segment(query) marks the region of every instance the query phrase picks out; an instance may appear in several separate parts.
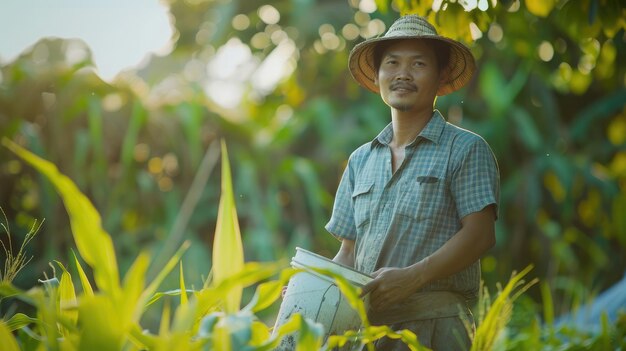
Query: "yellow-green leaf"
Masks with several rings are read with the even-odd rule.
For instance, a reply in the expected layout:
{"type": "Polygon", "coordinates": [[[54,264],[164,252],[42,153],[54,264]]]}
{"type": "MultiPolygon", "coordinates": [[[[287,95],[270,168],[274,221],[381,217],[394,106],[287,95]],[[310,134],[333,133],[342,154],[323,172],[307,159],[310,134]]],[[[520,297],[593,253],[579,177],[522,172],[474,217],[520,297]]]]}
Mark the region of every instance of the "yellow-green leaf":
{"type": "MultiPolygon", "coordinates": [[[[59,262],[57,260],[56,264],[57,263],[62,270],[62,273],[58,290],[59,292],[59,301],[60,311],[61,315],[65,316],[74,326],[78,318],[77,303],[75,291],[71,276],[64,266],[59,262]]],[[[67,336],[67,330],[63,330],[65,336],[67,336]]]]}
{"type": "Polygon", "coordinates": [[[79,308],[81,327],[81,334],[79,346],[79,350],[120,351],[122,347],[124,336],[131,331],[132,325],[122,325],[118,313],[119,306],[116,306],[108,296],[100,295],[96,295],[92,297],[84,297],[81,301],[79,308]]]}
{"type": "Polygon", "coordinates": [[[504,329],[512,314],[513,302],[521,293],[525,291],[537,281],[535,279],[526,284],[522,279],[532,268],[532,264],[518,274],[514,274],[495,300],[491,305],[487,313],[476,330],[474,341],[470,350],[487,350],[492,349],[495,342],[498,336],[504,329]]]}
{"type": "Polygon", "coordinates": [[[163,336],[164,335],[168,334],[170,329],[170,324],[169,326],[170,319],[171,309],[169,301],[165,301],[160,321],[159,331],[159,335],[163,336]]]}
{"type": "Polygon", "coordinates": [[[183,271],[182,260],[179,265],[180,269],[179,270],[180,292],[181,290],[181,305],[186,305],[188,301],[186,291],[184,277],[184,273],[183,271]]]}
{"type": "Polygon", "coordinates": [[[6,327],[10,330],[8,331],[13,331],[24,327],[30,324],[34,323],[38,323],[39,321],[38,319],[30,317],[22,313],[17,313],[11,317],[7,322],[6,320],[6,327]]]}
{"type": "Polygon", "coordinates": [[[270,329],[263,323],[259,321],[253,321],[251,327],[252,334],[250,342],[250,346],[260,346],[271,337],[270,329]]]}
{"type": "Polygon", "coordinates": [[[144,287],[146,273],[149,263],[149,255],[143,251],[137,258],[124,277],[123,290],[123,294],[119,296],[116,296],[120,310],[119,314],[122,319],[123,323],[138,322],[144,309],[143,305],[139,303],[144,287]]]}
{"type": "Polygon", "coordinates": [[[9,149],[45,176],[53,185],[61,197],[68,213],[73,236],[80,254],[93,269],[96,282],[99,288],[105,291],[113,293],[119,292],[119,276],[116,258],[111,238],[102,228],[100,215],[88,199],[69,178],[59,172],[55,165],[37,156],[6,138],[1,141],[9,149]]]}
{"type": "Polygon", "coordinates": [[[72,253],[74,257],[76,266],[79,276],[83,290],[83,294],[87,296],[93,296],[94,294],[92,287],[80,263],[73,250],[72,249],[72,253]]]}
{"type": "Polygon", "coordinates": [[[300,271],[295,269],[286,269],[281,272],[279,280],[259,284],[252,299],[244,309],[254,312],[257,312],[269,307],[273,303],[280,297],[283,288],[294,274],[300,271]]]}
{"type": "MultiPolygon", "coordinates": [[[[226,279],[242,270],[244,263],[243,250],[240,231],[233,193],[230,167],[225,142],[222,141],[222,180],[221,193],[213,247],[213,276],[216,284],[218,284],[226,279]]],[[[239,310],[243,288],[243,286],[237,286],[232,289],[230,294],[226,297],[224,307],[227,312],[233,313],[239,310]]]]}
{"type": "Polygon", "coordinates": [[[170,259],[162,270],[158,273],[156,277],[148,286],[143,292],[137,304],[138,307],[143,306],[144,309],[146,307],[155,301],[152,295],[154,294],[158,287],[179,261],[184,253],[188,248],[190,244],[189,241],[185,241],[172,257],[170,259]]]}
{"type": "Polygon", "coordinates": [[[20,351],[20,349],[17,342],[13,336],[11,332],[7,327],[4,321],[0,320],[0,350],[7,351],[20,351]]]}

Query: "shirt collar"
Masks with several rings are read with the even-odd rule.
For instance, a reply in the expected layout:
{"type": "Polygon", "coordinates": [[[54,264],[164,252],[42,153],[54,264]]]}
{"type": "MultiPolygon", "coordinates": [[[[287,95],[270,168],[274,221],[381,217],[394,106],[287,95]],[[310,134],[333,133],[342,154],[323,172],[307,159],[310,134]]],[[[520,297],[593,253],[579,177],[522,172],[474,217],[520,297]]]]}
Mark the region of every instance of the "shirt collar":
{"type": "MultiPolygon", "coordinates": [[[[438,110],[434,110],[432,117],[424,128],[412,142],[408,144],[410,146],[414,145],[420,138],[429,140],[436,144],[439,142],[441,136],[446,123],[446,121],[438,110]]],[[[371,144],[372,149],[376,144],[389,145],[393,138],[393,128],[390,122],[376,137],[371,144]]]]}

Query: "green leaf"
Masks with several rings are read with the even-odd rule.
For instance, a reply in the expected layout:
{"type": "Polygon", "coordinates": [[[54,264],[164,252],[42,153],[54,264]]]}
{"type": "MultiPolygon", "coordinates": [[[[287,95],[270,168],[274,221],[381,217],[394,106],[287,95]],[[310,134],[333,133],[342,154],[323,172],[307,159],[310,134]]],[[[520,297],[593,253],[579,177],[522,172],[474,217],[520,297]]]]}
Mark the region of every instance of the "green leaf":
{"type": "Polygon", "coordinates": [[[30,324],[37,323],[39,323],[39,320],[37,318],[33,318],[26,315],[22,313],[16,313],[16,314],[12,316],[9,320],[5,322],[6,326],[9,330],[10,331],[14,331],[18,329],[22,328],[30,324]]]}
{"type": "Polygon", "coordinates": [[[180,287],[181,295],[180,293],[181,299],[180,304],[184,306],[185,305],[186,305],[188,301],[186,291],[184,277],[182,262],[182,260],[179,264],[180,269],[179,270],[179,277],[180,287]]]}
{"type": "Polygon", "coordinates": [[[245,310],[249,310],[253,312],[258,312],[268,307],[280,297],[283,288],[288,282],[293,275],[301,271],[302,270],[290,269],[284,269],[281,273],[279,280],[269,282],[260,284],[257,288],[255,294],[252,299],[244,309],[245,310]]]}
{"type": "Polygon", "coordinates": [[[284,265],[281,263],[261,263],[251,262],[245,264],[240,272],[229,277],[218,284],[214,283],[210,286],[201,290],[194,295],[198,302],[195,313],[198,320],[212,309],[216,308],[218,304],[231,294],[233,289],[237,290],[270,278],[279,272],[284,265]]]}
{"type": "Polygon", "coordinates": [[[7,326],[4,321],[0,321],[0,349],[4,351],[20,351],[19,345],[13,336],[10,329],[7,326]]]}
{"type": "Polygon", "coordinates": [[[540,286],[541,295],[542,297],[543,315],[546,327],[549,333],[550,340],[554,339],[554,305],[550,285],[544,282],[540,286]]]}
{"type": "MultiPolygon", "coordinates": [[[[170,290],[162,292],[155,293],[146,304],[146,306],[149,306],[157,301],[163,297],[168,296],[177,296],[181,295],[181,290],[179,289],[172,289],[174,290],[170,290]]],[[[185,293],[194,293],[195,291],[191,289],[187,289],[185,293]]]]}
{"type": "Polygon", "coordinates": [[[123,292],[121,296],[116,296],[120,309],[119,313],[123,323],[138,322],[144,309],[143,303],[139,303],[144,288],[146,272],[149,264],[149,255],[143,251],[137,258],[124,277],[123,292]]]}
{"type": "Polygon", "coordinates": [[[104,230],[101,225],[101,217],[89,200],[75,185],[69,178],[59,172],[55,165],[37,156],[6,138],[2,138],[3,145],[9,149],[40,172],[53,184],[63,201],[70,218],[70,222],[73,236],[80,254],[93,269],[96,282],[99,288],[110,293],[119,292],[119,276],[115,253],[111,238],[104,230]]]}
{"type": "MultiPolygon", "coordinates": [[[[62,273],[58,289],[59,293],[59,303],[60,311],[61,315],[65,316],[74,326],[78,318],[77,303],[76,295],[74,287],[71,276],[64,266],[60,262],[56,261],[56,262],[62,270],[62,273]]],[[[68,330],[63,330],[66,337],[68,330]]]]}
{"type": "Polygon", "coordinates": [[[0,282],[0,296],[5,297],[11,297],[17,295],[23,294],[24,292],[10,283],[8,282],[0,282]]]}
{"type": "Polygon", "coordinates": [[[299,337],[298,343],[295,351],[318,351],[321,347],[323,339],[324,333],[324,328],[322,324],[316,322],[306,318],[300,317],[300,328],[298,333],[299,337]]]}
{"type": "Polygon", "coordinates": [[[185,241],[172,257],[169,260],[163,269],[159,272],[155,278],[148,286],[143,292],[137,304],[139,306],[144,306],[144,308],[148,306],[156,300],[151,296],[154,294],[158,287],[179,261],[183,254],[190,245],[189,241],[185,241]]]}
{"type": "MultiPolygon", "coordinates": [[[[213,247],[213,265],[212,269],[215,282],[219,283],[241,271],[244,264],[243,249],[240,231],[233,193],[230,166],[225,142],[222,140],[222,182],[221,193],[213,247]]],[[[230,294],[225,299],[225,310],[230,313],[238,311],[240,306],[243,289],[243,285],[238,287],[234,287],[230,294]]]]}
{"type": "Polygon", "coordinates": [[[481,322],[476,331],[475,338],[471,350],[491,350],[497,338],[504,329],[512,314],[513,302],[517,297],[531,286],[536,283],[536,279],[526,284],[522,279],[533,268],[531,264],[518,274],[514,274],[489,308],[489,310],[481,322]]]}
{"type": "Polygon", "coordinates": [[[519,108],[513,108],[511,116],[516,124],[517,128],[517,132],[521,139],[529,150],[535,153],[541,151],[543,146],[542,142],[542,138],[530,114],[526,110],[519,108]]]}
{"type": "Polygon", "coordinates": [[[132,325],[122,325],[118,312],[119,306],[116,306],[109,297],[102,295],[96,295],[92,297],[84,297],[81,301],[79,308],[81,327],[79,347],[80,350],[119,351],[122,347],[124,335],[131,330],[132,325]]]}
{"type": "Polygon", "coordinates": [[[295,351],[316,350],[314,351],[320,350],[324,333],[324,329],[322,325],[313,321],[308,320],[299,313],[294,313],[286,322],[281,325],[275,333],[273,338],[269,339],[266,343],[256,349],[258,351],[272,350],[276,348],[284,337],[291,338],[296,346],[295,351]],[[296,342],[293,335],[288,335],[298,332],[298,339],[296,342]]]}
{"type": "Polygon", "coordinates": [[[133,160],[134,152],[140,130],[147,120],[147,113],[137,98],[137,100],[133,104],[131,117],[129,125],[125,135],[121,152],[121,159],[125,169],[130,169],[133,160]]]}
{"type": "Polygon", "coordinates": [[[74,258],[76,266],[79,276],[83,290],[83,294],[87,296],[93,296],[94,294],[92,287],[76,255],[72,249],[72,254],[74,258]]]}

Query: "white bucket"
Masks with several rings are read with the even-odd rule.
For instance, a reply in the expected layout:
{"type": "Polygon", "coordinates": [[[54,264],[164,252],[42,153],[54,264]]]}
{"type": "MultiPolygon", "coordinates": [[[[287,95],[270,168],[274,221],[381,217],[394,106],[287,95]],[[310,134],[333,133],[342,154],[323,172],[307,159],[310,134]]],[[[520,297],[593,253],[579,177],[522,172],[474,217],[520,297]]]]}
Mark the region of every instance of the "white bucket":
{"type": "MultiPolygon", "coordinates": [[[[284,323],[295,313],[299,313],[304,317],[322,324],[325,330],[324,342],[331,335],[342,334],[348,330],[359,330],[362,321],[356,311],[352,308],[332,279],[307,268],[319,268],[329,270],[342,276],[355,286],[361,287],[373,279],[369,276],[346,266],[332,261],[324,257],[300,248],[296,248],[296,253],[291,262],[292,267],[307,270],[295,274],[290,280],[277,317],[273,332],[276,333],[279,327],[284,323]]],[[[295,350],[295,346],[297,342],[297,335],[292,334],[284,337],[276,350],[285,351],[295,350]]],[[[342,351],[350,349],[348,344],[342,351]]]]}

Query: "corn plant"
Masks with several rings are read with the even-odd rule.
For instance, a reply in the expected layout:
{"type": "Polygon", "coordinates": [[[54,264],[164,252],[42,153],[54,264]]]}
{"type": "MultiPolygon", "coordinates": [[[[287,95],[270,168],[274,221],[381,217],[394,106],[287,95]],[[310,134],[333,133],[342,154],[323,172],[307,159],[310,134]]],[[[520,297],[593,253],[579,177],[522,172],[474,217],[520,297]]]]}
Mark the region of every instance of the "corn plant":
{"type": "Polygon", "coordinates": [[[141,252],[121,281],[111,238],[102,228],[100,216],[86,196],[80,192],[71,180],[60,173],[54,165],[38,157],[5,138],[3,144],[26,162],[46,176],[60,195],[69,214],[72,232],[79,253],[74,261],[83,290],[77,293],[68,270],[60,262],[61,277],[45,280],[43,286],[24,292],[4,280],[0,286],[0,296],[15,297],[35,306],[38,315],[31,317],[18,313],[0,325],[0,350],[24,349],[75,350],[91,349],[106,350],[159,350],[246,349],[239,346],[257,350],[272,349],[283,335],[297,330],[301,334],[299,345],[305,349],[314,349],[321,339],[318,325],[297,316],[287,324],[271,339],[269,329],[256,319],[253,313],[269,306],[280,296],[280,289],[296,270],[284,270],[278,280],[259,285],[254,298],[246,308],[240,309],[242,288],[267,280],[280,272],[284,265],[280,263],[244,263],[226,149],[223,145],[223,184],[215,240],[215,258],[211,280],[201,289],[196,291],[186,289],[183,278],[177,291],[157,292],[159,285],[176,266],[188,245],[182,245],[152,282],[146,282],[145,277],[151,256],[141,252]],[[156,301],[166,295],[180,296],[180,303],[173,311],[167,303],[163,309],[160,327],[156,333],[144,330],[140,324],[141,315],[156,301]],[[95,287],[91,283],[77,257],[81,258],[92,268],[95,287]],[[18,337],[11,336],[11,332],[19,330],[18,337]]]}

